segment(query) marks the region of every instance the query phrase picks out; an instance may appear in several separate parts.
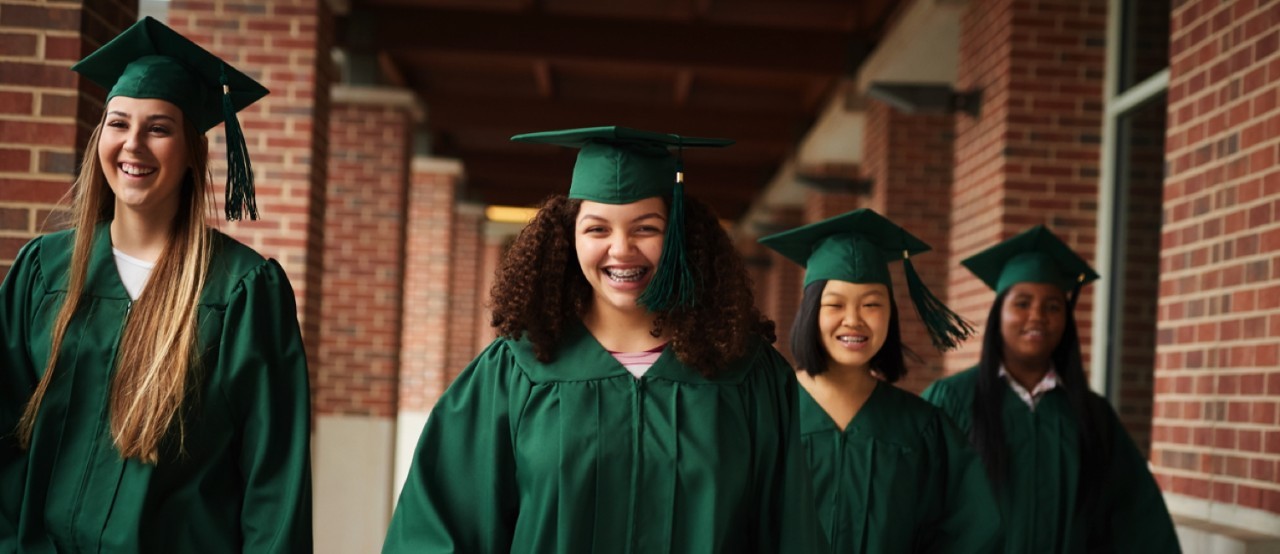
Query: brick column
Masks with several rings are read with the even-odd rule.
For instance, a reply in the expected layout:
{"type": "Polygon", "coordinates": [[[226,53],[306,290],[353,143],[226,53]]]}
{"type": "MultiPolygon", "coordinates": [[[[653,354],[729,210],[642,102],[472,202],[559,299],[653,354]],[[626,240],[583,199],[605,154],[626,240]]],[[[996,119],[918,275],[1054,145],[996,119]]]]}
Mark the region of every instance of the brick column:
{"type": "Polygon", "coordinates": [[[324,235],[325,252],[318,364],[313,382],[316,422],[314,481],[317,552],[376,551],[381,544],[398,491],[392,489],[394,430],[400,368],[402,297],[409,162],[413,122],[423,114],[409,91],[368,87],[334,87],[330,119],[328,183],[324,235]]]}
{"type": "MultiPolygon", "coordinates": [[[[826,191],[810,188],[806,188],[805,193],[803,223],[808,224],[839,215],[861,208],[867,207],[881,211],[881,207],[868,205],[867,195],[850,192],[826,191]]],[[[827,168],[824,173],[831,176],[839,175],[852,181],[863,178],[862,171],[858,166],[848,166],[841,168],[827,168]]]]}
{"type": "MultiPolygon", "coordinates": [[[[981,116],[956,115],[951,224],[949,303],[954,310],[980,326],[984,324],[995,295],[958,263],[965,258],[1035,224],[1045,223],[1087,260],[1094,259],[1099,166],[1107,1],[1087,0],[1066,5],[1039,1],[973,0],[962,18],[957,90],[982,89],[981,116]]],[[[1087,368],[1089,362],[1092,321],[1092,288],[1087,286],[1075,311],[1087,368]]],[[[957,352],[944,357],[947,372],[963,370],[977,362],[982,340],[971,340],[957,352]]]]}
{"type": "MultiPolygon", "coordinates": [[[[300,321],[312,369],[316,368],[319,337],[325,198],[328,146],[329,88],[333,79],[330,52],[333,41],[333,16],[326,0],[172,0],[168,17],[168,25],[259,81],[272,93],[239,114],[252,158],[260,220],[228,224],[215,215],[222,229],[262,254],[279,260],[288,274],[297,297],[300,321]]],[[[221,214],[222,185],[225,181],[225,136],[220,126],[209,133],[217,213],[221,214]]]]}
{"type": "Polygon", "coordinates": [[[0,276],[2,280],[21,246],[35,236],[62,228],[51,216],[69,190],[75,178],[90,132],[100,123],[106,91],[69,70],[71,65],[121,32],[137,19],[137,0],[86,0],[81,2],[25,1],[0,0],[0,151],[0,276]]]}
{"type": "Polygon", "coordinates": [[[453,241],[457,189],[463,176],[462,166],[457,160],[423,157],[412,159],[408,199],[408,217],[406,231],[400,377],[399,382],[394,490],[399,490],[411,463],[414,449],[429,412],[449,383],[448,357],[450,302],[452,287],[451,256],[453,241]]]}
{"type": "Polygon", "coordinates": [[[482,223],[481,266],[479,278],[475,341],[474,346],[476,353],[480,352],[496,338],[496,331],[491,325],[491,290],[501,258],[519,231],[523,228],[523,224],[488,221],[482,223]]]}
{"type": "MultiPolygon", "coordinates": [[[[800,302],[803,284],[803,268],[772,250],[761,247],[760,252],[767,256],[768,266],[760,287],[764,292],[755,299],[765,316],[776,322],[777,341],[774,345],[777,350],[794,363],[790,348],[790,329],[800,302]]],[[[803,223],[803,212],[797,208],[777,208],[771,214],[771,223],[780,231],[797,227],[803,223]]],[[[755,237],[748,239],[755,241],[755,237]]]]}
{"type": "MultiPolygon", "coordinates": [[[[954,119],[952,115],[903,114],[878,101],[868,103],[863,171],[872,181],[872,193],[868,205],[933,247],[930,252],[913,257],[912,262],[922,280],[938,298],[946,300],[951,259],[949,255],[954,119]]],[[[891,271],[904,344],[920,356],[922,364],[908,362],[908,374],[898,385],[918,394],[942,374],[942,355],[933,347],[926,330],[912,304],[903,272],[898,268],[891,271]]]]}
{"type": "Polygon", "coordinates": [[[1165,166],[1163,236],[1161,240],[1152,461],[1172,510],[1181,515],[1264,534],[1271,540],[1257,552],[1280,546],[1280,296],[1280,107],[1280,42],[1275,3],[1241,2],[1227,3],[1194,0],[1175,3],[1172,16],[1165,166]]]}
{"type": "Polygon", "coordinates": [[[446,378],[449,383],[471,362],[480,351],[476,348],[477,322],[483,311],[481,305],[488,292],[483,286],[481,277],[482,265],[481,251],[483,247],[482,227],[484,222],[484,205],[471,203],[459,203],[455,208],[451,270],[450,316],[448,322],[448,332],[446,378]]]}

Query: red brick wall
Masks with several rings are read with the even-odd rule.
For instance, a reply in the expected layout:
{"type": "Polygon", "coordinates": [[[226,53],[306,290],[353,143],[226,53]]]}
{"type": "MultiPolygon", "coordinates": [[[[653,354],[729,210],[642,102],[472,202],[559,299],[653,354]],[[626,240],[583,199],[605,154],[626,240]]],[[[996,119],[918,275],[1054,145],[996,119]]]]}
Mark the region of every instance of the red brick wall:
{"type": "Polygon", "coordinates": [[[1280,54],[1280,25],[1275,2],[1242,1],[1226,3],[1194,0],[1177,2],[1172,14],[1171,48],[1163,237],[1162,241],[1153,456],[1157,477],[1166,491],[1280,514],[1280,430],[1277,426],[1280,396],[1280,168],[1276,165],[1280,139],[1280,54]]]}
{"type": "Polygon", "coordinates": [[[69,70],[71,65],[121,32],[137,19],[137,0],[90,0],[70,2],[0,0],[0,191],[0,279],[4,276],[21,246],[35,236],[61,228],[49,217],[74,182],[90,131],[99,123],[106,91],[69,70]]]}
{"type": "MultiPolygon", "coordinates": [[[[272,93],[239,114],[252,159],[260,220],[219,224],[223,230],[267,256],[279,260],[290,278],[298,300],[299,314],[311,368],[317,367],[316,349],[319,335],[324,219],[328,142],[329,90],[333,75],[329,54],[333,41],[333,17],[325,0],[173,0],[170,6],[169,25],[260,82],[272,93]]],[[[220,126],[209,133],[219,222],[225,177],[225,136],[220,126]]]]}
{"type": "Polygon", "coordinates": [[[484,311],[481,305],[488,292],[483,286],[483,280],[479,277],[482,266],[481,251],[483,244],[482,228],[484,220],[483,205],[462,203],[457,205],[454,217],[453,243],[451,269],[452,273],[448,335],[447,379],[450,383],[472,360],[481,350],[476,348],[477,321],[484,311]]]}
{"type": "Polygon", "coordinates": [[[494,223],[485,222],[481,225],[483,233],[481,249],[481,269],[479,277],[478,300],[479,311],[477,316],[475,336],[474,351],[478,353],[490,344],[496,337],[496,331],[491,325],[491,290],[501,258],[508,244],[515,237],[494,233],[491,229],[494,223]]]}
{"type": "Polygon", "coordinates": [[[332,151],[329,159],[322,314],[320,325],[319,362],[314,383],[316,413],[394,417],[400,364],[401,317],[411,118],[402,107],[338,101],[333,107],[329,119],[332,151]]]}
{"type": "Polygon", "coordinates": [[[459,174],[455,171],[443,171],[439,160],[415,159],[411,169],[405,255],[404,298],[402,329],[399,399],[401,411],[429,411],[448,384],[450,378],[448,353],[450,316],[450,295],[452,291],[451,252],[453,248],[455,200],[459,174]]]}
{"type": "MultiPolygon", "coordinates": [[[[912,263],[932,293],[945,301],[949,274],[950,208],[953,153],[954,118],[949,115],[910,115],[899,112],[878,101],[870,101],[867,106],[867,124],[865,132],[863,170],[872,181],[872,195],[866,202],[873,209],[897,223],[934,248],[931,252],[912,257],[912,263]]],[[[908,375],[897,384],[903,388],[919,393],[942,374],[942,355],[933,347],[926,330],[912,304],[901,265],[895,262],[891,271],[904,344],[921,357],[921,363],[908,362],[908,375]]]]}
{"type": "MultiPolygon", "coordinates": [[[[1107,3],[1103,0],[1071,2],[996,0],[973,0],[962,19],[957,89],[982,88],[981,117],[957,116],[956,123],[949,303],[954,310],[982,326],[995,295],[958,263],[965,258],[1036,223],[1045,223],[1087,260],[1094,259],[1099,167],[1107,3]]],[[[1086,366],[1090,360],[1092,288],[1085,288],[1076,312],[1086,366]]],[[[945,356],[945,368],[952,373],[976,363],[982,341],[971,340],[960,351],[945,356]]]]}
{"type": "MultiPolygon", "coordinates": [[[[756,297],[756,302],[763,314],[775,322],[777,339],[774,345],[789,361],[793,360],[790,348],[790,329],[796,313],[802,293],[803,281],[803,268],[772,250],[762,249],[769,261],[761,283],[757,288],[763,292],[756,297]]],[[[803,214],[800,209],[785,208],[773,210],[772,223],[782,230],[793,228],[803,224],[803,214]]]]}

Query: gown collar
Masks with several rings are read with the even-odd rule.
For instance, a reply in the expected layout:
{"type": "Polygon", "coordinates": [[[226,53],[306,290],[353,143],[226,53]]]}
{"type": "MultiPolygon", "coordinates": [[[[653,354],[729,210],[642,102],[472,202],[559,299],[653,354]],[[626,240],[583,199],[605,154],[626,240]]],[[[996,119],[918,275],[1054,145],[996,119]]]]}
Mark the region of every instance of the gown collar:
{"type": "MultiPolygon", "coordinates": [[[[620,377],[636,380],[596,339],[580,321],[574,321],[565,328],[558,347],[552,360],[546,363],[539,361],[534,354],[533,345],[525,337],[511,342],[517,362],[525,369],[531,379],[536,382],[587,381],[620,377]]],[[[734,384],[742,381],[755,358],[761,355],[761,349],[758,344],[752,346],[745,358],[713,378],[704,377],[695,369],[680,362],[669,344],[658,359],[640,380],[660,379],[691,384],[734,384]]]]}
{"type": "MultiPolygon", "coordinates": [[[[122,282],[113,256],[110,232],[110,220],[95,224],[82,294],[106,299],[131,300],[122,282]]],[[[69,289],[70,268],[74,251],[75,231],[64,232],[46,235],[41,251],[41,264],[45,271],[51,289],[65,292],[69,289]]]]}
{"type": "MultiPolygon", "coordinates": [[[[842,432],[846,435],[857,434],[874,436],[891,423],[886,420],[893,415],[884,409],[892,400],[894,386],[877,379],[875,387],[863,405],[842,432]]],[[[803,387],[798,387],[800,395],[800,416],[801,434],[807,434],[832,431],[840,432],[839,428],[831,417],[803,387]]]]}

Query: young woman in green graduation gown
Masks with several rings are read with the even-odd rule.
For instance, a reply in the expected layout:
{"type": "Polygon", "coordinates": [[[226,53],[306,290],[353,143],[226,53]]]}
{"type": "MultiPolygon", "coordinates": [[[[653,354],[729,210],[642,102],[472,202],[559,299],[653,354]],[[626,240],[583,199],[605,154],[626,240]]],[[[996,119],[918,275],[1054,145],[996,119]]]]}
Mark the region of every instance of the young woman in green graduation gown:
{"type": "Polygon", "coordinates": [[[967,324],[930,295],[906,257],[929,250],[928,246],[889,220],[868,209],[861,209],[809,225],[763,238],[759,241],[806,268],[801,304],[792,329],[791,348],[799,368],[801,437],[813,484],[817,510],[832,552],[882,554],[925,552],[983,553],[993,551],[999,543],[999,517],[980,463],[963,436],[937,408],[891,384],[906,373],[898,310],[893,294],[888,261],[903,259],[910,293],[937,347],[947,349],[970,333],[967,324]]]}
{"type": "Polygon", "coordinates": [[[680,137],[613,126],[521,135],[512,140],[580,147],[569,195],[549,198],[515,241],[501,264],[493,290],[493,321],[501,336],[464,370],[432,409],[390,526],[384,552],[604,552],[617,553],[820,552],[819,538],[798,445],[795,378],[785,360],[770,346],[773,326],[756,311],[741,259],[709,208],[684,196],[670,147],[723,146],[729,141],[680,137]],[[620,361],[649,353],[652,366],[625,364],[620,361]]]}
{"type": "Polygon", "coordinates": [[[226,120],[232,156],[228,217],[242,208],[255,211],[234,113],[267,93],[261,86],[157,21],[147,17],[72,68],[109,90],[103,119],[90,136],[80,174],[73,186],[72,229],[35,238],[20,251],[0,290],[0,552],[310,552],[311,542],[309,459],[309,402],[306,366],[289,282],[279,265],[205,225],[210,205],[206,130],[226,120]]]}
{"type": "Polygon", "coordinates": [[[1037,226],[961,262],[997,293],[987,321],[979,365],[933,384],[923,396],[946,411],[971,438],[994,485],[1005,523],[1004,553],[1178,553],[1178,541],[1163,499],[1146,463],[1107,401],[1087,389],[1073,309],[1080,287],[1099,277],[1081,258],[1043,226],[1037,226]]]}

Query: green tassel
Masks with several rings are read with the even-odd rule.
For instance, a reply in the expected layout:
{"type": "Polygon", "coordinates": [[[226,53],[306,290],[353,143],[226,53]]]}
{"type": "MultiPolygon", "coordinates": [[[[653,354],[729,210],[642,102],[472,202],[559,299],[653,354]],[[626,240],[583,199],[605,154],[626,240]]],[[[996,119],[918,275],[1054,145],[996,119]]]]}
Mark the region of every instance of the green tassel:
{"type": "Polygon", "coordinates": [[[1069,295],[1067,307],[1068,311],[1073,311],[1076,305],[1084,283],[1085,275],[1081,274],[1077,279],[1077,281],[1069,295]]]}
{"type": "Polygon", "coordinates": [[[940,351],[954,350],[961,342],[974,335],[974,328],[970,323],[951,310],[931,293],[916,271],[908,256],[904,255],[904,267],[909,293],[918,312],[928,331],[934,347],[940,351]]]}
{"type": "Polygon", "coordinates": [[[246,142],[237,118],[228,87],[228,82],[224,64],[221,79],[223,87],[222,104],[227,155],[227,180],[225,194],[225,212],[227,221],[241,220],[247,215],[249,219],[258,220],[258,214],[255,199],[254,178],[246,142]]]}
{"type": "Polygon", "coordinates": [[[685,239],[685,218],[683,202],[683,180],[678,178],[674,188],[662,253],[655,275],[637,301],[651,312],[661,312],[676,307],[688,307],[694,304],[694,290],[695,280],[686,258],[685,239]]]}

